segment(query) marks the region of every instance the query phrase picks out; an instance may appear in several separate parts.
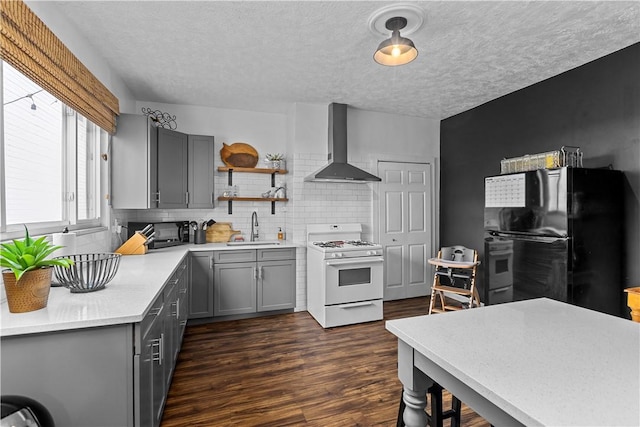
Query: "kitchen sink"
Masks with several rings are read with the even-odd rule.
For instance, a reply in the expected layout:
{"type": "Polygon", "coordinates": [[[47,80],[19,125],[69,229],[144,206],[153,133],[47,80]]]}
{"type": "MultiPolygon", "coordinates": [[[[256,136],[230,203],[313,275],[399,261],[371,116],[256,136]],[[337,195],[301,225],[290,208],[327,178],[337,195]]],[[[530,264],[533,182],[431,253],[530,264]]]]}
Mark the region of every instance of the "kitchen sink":
{"type": "Polygon", "coordinates": [[[228,247],[229,246],[245,246],[262,245],[260,246],[267,245],[280,245],[281,241],[240,241],[238,242],[227,242],[228,247]]]}

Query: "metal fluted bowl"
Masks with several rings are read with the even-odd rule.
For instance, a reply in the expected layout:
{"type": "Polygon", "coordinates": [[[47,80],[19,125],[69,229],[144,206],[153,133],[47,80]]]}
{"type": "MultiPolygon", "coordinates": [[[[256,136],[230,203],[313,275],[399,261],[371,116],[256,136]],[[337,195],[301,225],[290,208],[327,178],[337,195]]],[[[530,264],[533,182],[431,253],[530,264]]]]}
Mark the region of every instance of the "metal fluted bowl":
{"type": "Polygon", "coordinates": [[[74,265],[67,268],[59,266],[54,266],[54,271],[58,282],[63,286],[70,289],[71,293],[79,293],[96,291],[102,289],[113,279],[117,272],[119,265],[121,254],[117,253],[91,253],[89,254],[79,254],[60,257],[58,258],[68,258],[74,261],[74,265]]]}

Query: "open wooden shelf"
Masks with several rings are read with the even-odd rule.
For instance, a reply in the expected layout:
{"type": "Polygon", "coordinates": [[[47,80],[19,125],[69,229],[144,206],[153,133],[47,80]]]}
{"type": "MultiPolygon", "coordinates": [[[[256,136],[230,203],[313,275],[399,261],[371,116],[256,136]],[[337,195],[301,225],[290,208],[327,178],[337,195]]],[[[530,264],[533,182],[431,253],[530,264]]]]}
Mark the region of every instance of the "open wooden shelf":
{"type": "MultiPolygon", "coordinates": [[[[233,167],[223,166],[218,166],[218,172],[228,172],[228,185],[233,186],[233,172],[250,173],[258,173],[271,175],[271,187],[275,187],[275,174],[285,174],[289,172],[284,169],[256,168],[233,167]]],[[[287,202],[289,198],[275,198],[253,197],[233,197],[219,196],[217,201],[227,201],[228,205],[228,214],[232,215],[232,201],[239,201],[266,202],[271,202],[271,213],[275,215],[275,202],[287,202]]]]}
{"type": "Polygon", "coordinates": [[[251,173],[274,174],[274,173],[281,174],[286,174],[289,172],[285,169],[281,169],[259,168],[232,167],[224,166],[219,166],[218,169],[219,172],[229,172],[233,171],[236,172],[251,173]]]}
{"type": "Polygon", "coordinates": [[[231,197],[219,196],[218,199],[220,201],[243,201],[266,202],[284,202],[288,201],[288,198],[276,198],[254,197],[231,197]]]}

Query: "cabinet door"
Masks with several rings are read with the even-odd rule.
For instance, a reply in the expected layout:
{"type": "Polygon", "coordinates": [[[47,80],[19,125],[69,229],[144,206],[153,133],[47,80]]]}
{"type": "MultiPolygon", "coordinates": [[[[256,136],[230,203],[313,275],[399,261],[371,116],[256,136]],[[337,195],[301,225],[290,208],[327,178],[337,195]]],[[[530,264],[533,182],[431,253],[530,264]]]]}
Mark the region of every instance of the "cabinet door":
{"type": "Polygon", "coordinates": [[[168,391],[173,373],[178,342],[176,333],[177,329],[176,305],[177,297],[175,285],[168,285],[170,290],[165,290],[165,305],[167,309],[164,317],[163,332],[163,360],[165,384],[166,390],[168,391]]]}
{"type": "Polygon", "coordinates": [[[294,308],[295,304],[295,260],[284,260],[282,261],[267,261],[258,263],[258,272],[257,303],[259,312],[294,308]]]}
{"type": "Polygon", "coordinates": [[[177,298],[176,302],[177,328],[176,336],[177,338],[176,359],[177,361],[177,353],[179,352],[187,323],[188,313],[188,291],[189,275],[188,268],[190,264],[190,259],[188,256],[183,262],[183,267],[184,269],[180,276],[177,286],[177,298]]]}
{"type": "Polygon", "coordinates": [[[151,360],[151,385],[150,383],[152,398],[153,420],[152,426],[155,427],[159,426],[161,421],[166,398],[165,387],[165,366],[164,368],[165,358],[163,353],[164,339],[164,333],[162,332],[164,323],[160,317],[154,326],[157,330],[154,334],[150,336],[151,360]]]}
{"type": "Polygon", "coordinates": [[[118,117],[116,133],[112,136],[111,153],[111,179],[110,198],[113,209],[147,209],[156,207],[157,185],[157,152],[158,130],[147,116],[134,114],[122,114],[118,117]]]}
{"type": "Polygon", "coordinates": [[[213,208],[214,178],[214,138],[211,136],[188,135],[188,189],[189,195],[188,208],[213,208]]]}
{"type": "Polygon", "coordinates": [[[256,282],[257,270],[255,262],[214,264],[214,316],[220,316],[237,314],[256,313],[256,282]]]}
{"type": "Polygon", "coordinates": [[[189,319],[213,317],[214,313],[213,306],[214,299],[213,294],[213,252],[191,252],[188,298],[189,302],[189,319]]]}
{"type": "Polygon", "coordinates": [[[187,208],[188,162],[188,139],[186,134],[166,129],[158,128],[158,149],[157,154],[158,158],[157,165],[158,169],[157,173],[158,185],[158,208],[187,208]]]}
{"type": "Polygon", "coordinates": [[[165,387],[163,363],[163,336],[162,332],[164,309],[162,309],[153,323],[142,341],[140,354],[134,357],[137,373],[136,379],[137,383],[135,389],[137,407],[135,411],[136,425],[158,427],[161,421],[165,398],[165,387]]]}

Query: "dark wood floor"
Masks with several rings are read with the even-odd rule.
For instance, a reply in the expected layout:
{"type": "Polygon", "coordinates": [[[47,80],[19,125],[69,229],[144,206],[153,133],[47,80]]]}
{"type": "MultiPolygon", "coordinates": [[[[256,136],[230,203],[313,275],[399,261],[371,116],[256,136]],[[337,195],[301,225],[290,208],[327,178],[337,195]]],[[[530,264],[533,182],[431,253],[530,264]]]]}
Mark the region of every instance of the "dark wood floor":
{"type": "MultiPolygon", "coordinates": [[[[187,426],[342,426],[395,426],[401,386],[397,377],[397,339],[384,328],[384,320],[323,330],[306,311],[260,318],[216,323],[188,327],[165,408],[162,427],[187,426]]],[[[414,298],[384,303],[385,320],[427,314],[428,298],[414,298]]],[[[488,423],[468,408],[463,406],[462,426],[486,427],[488,423]]]]}

